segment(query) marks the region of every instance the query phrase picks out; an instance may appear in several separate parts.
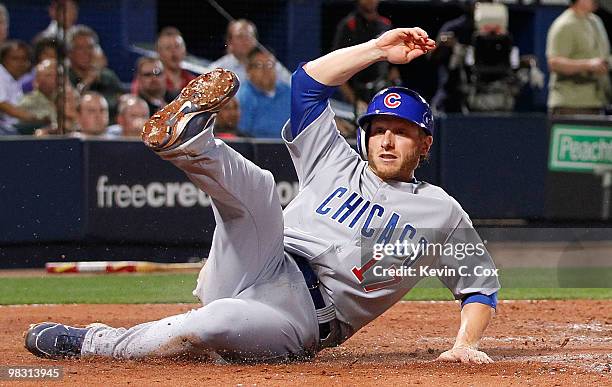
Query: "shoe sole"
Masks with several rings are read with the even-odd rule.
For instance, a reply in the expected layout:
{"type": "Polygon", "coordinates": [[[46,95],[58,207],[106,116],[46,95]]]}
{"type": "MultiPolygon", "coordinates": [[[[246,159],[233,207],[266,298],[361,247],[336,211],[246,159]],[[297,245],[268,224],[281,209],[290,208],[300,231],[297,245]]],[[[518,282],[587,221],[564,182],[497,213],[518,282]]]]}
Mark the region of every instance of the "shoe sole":
{"type": "Polygon", "coordinates": [[[142,139],[147,146],[155,150],[167,149],[173,146],[177,141],[184,129],[185,125],[178,125],[182,118],[189,114],[205,112],[216,112],[235,95],[238,89],[239,81],[236,75],[228,70],[219,68],[199,76],[189,82],[189,83],[174,100],[154,114],[144,125],[142,133],[142,139]]]}

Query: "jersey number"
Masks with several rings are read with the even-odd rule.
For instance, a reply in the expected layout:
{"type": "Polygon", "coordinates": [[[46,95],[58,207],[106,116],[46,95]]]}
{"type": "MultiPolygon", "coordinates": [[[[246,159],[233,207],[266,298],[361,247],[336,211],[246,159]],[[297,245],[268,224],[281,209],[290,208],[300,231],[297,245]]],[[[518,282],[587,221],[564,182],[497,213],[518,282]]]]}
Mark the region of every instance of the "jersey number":
{"type": "MultiPolygon", "coordinates": [[[[392,278],[377,282],[369,283],[363,287],[366,292],[370,292],[394,285],[398,283],[402,280],[401,276],[395,276],[392,278]]],[[[364,280],[363,274],[371,269],[379,260],[373,257],[361,267],[354,266],[351,271],[355,277],[356,277],[360,284],[363,284],[364,280]]],[[[391,265],[389,269],[395,269],[395,265],[391,265]]]]}

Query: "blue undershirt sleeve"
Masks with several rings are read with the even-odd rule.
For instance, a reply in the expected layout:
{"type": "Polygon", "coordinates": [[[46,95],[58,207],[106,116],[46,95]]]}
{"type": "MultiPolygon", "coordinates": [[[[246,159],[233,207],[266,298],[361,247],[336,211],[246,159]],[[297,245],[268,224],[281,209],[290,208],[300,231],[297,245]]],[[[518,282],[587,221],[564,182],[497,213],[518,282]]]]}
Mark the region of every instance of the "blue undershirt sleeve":
{"type": "Polygon", "coordinates": [[[328,104],[328,100],[335,91],[336,87],[329,86],[322,84],[314,79],[305,72],[303,68],[304,63],[301,63],[293,74],[291,80],[291,132],[294,139],[323,112],[328,104]]]}
{"type": "Polygon", "coordinates": [[[473,293],[469,294],[462,298],[461,308],[470,303],[479,303],[484,304],[496,309],[497,301],[497,292],[490,295],[487,295],[479,293],[473,293]]]}

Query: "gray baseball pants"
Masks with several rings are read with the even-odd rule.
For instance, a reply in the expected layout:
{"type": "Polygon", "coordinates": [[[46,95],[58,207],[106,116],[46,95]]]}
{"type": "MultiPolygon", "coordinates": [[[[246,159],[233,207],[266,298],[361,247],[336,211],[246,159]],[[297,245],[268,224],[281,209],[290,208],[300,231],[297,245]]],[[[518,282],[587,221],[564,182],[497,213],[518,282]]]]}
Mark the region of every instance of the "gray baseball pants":
{"type": "Polygon", "coordinates": [[[266,361],[296,357],[311,357],[317,349],[318,327],[315,309],[302,275],[294,261],[286,256],[283,249],[283,215],[272,174],[258,167],[221,141],[213,139],[212,130],[208,129],[179,147],[158,154],[183,170],[194,184],[211,196],[216,226],[209,258],[199,275],[194,295],[200,299],[203,306],[185,313],[138,325],[128,329],[97,326],[86,334],[81,356],[102,356],[127,359],[136,359],[150,357],[211,356],[233,361],[266,361]]]}

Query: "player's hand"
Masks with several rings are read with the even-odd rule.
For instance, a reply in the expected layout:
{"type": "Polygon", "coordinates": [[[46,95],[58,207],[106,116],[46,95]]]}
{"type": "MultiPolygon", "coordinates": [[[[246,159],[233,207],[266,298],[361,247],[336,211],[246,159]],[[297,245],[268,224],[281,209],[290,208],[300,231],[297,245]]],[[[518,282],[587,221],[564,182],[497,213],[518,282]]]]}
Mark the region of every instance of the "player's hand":
{"type": "Polygon", "coordinates": [[[437,361],[443,361],[456,362],[467,363],[484,364],[493,363],[493,361],[485,352],[479,351],[475,349],[467,347],[456,347],[442,353],[437,359],[437,361]]]}
{"type": "Polygon", "coordinates": [[[376,39],[376,46],[386,54],[386,60],[394,64],[406,64],[431,50],[435,49],[435,41],[429,38],[427,33],[419,27],[412,28],[398,28],[386,32],[376,39]]]}

